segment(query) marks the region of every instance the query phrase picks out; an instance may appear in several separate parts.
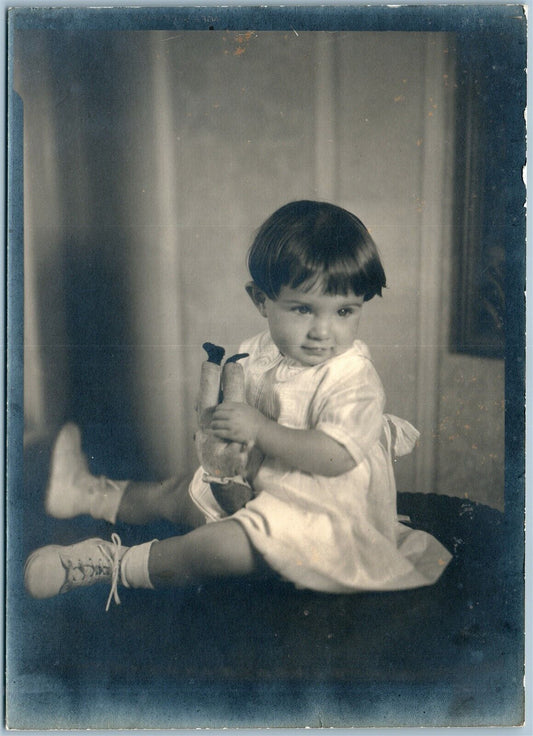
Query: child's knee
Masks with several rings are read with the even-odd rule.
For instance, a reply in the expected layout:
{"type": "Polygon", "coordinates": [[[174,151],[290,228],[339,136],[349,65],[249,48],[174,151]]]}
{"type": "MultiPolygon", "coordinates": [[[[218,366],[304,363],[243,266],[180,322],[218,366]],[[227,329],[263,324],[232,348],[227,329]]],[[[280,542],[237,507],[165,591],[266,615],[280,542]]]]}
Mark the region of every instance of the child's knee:
{"type": "Polygon", "coordinates": [[[203,514],[196,506],[190,496],[189,491],[189,487],[192,477],[188,476],[185,477],[175,477],[168,479],[161,484],[161,496],[166,518],[173,523],[182,524],[194,528],[201,526],[205,524],[205,518],[203,514]]]}

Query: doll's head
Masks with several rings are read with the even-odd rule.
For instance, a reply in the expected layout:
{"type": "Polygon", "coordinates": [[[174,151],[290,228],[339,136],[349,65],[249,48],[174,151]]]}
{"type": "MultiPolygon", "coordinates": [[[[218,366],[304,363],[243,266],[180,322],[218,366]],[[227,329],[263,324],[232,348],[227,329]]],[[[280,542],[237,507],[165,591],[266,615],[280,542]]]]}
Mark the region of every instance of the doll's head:
{"type": "Polygon", "coordinates": [[[317,365],[348,350],[356,339],[363,303],[381,292],[385,285],[385,276],[376,247],[369,233],[359,219],[342,208],[330,204],[310,201],[301,201],[288,204],[275,212],[260,228],[250,249],[248,263],[253,281],[247,285],[247,291],[261,314],[268,319],[270,334],[282,354],[305,366],[317,365]]]}
{"type": "Polygon", "coordinates": [[[364,225],[357,217],[346,210],[328,203],[304,200],[289,203],[272,214],[259,229],[249,251],[248,260],[249,271],[255,285],[271,299],[277,298],[283,285],[293,288],[309,288],[319,283],[325,294],[336,295],[356,294],[366,301],[381,293],[386,284],[385,275],[375,243],[364,225]]]}

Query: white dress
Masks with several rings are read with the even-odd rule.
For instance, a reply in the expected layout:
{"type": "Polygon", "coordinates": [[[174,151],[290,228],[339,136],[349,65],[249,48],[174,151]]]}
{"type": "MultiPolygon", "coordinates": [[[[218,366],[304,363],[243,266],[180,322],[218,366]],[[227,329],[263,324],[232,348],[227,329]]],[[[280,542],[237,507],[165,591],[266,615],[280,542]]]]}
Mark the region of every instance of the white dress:
{"type": "MultiPolygon", "coordinates": [[[[254,481],[254,498],[231,516],[242,525],[251,542],[271,568],[298,587],[336,593],[402,589],[430,585],[438,579],[451,558],[449,552],[430,534],[404,526],[398,519],[396,507],[396,488],[392,464],[392,453],[401,454],[411,451],[419,434],[408,422],[383,413],[385,397],[383,389],[365,344],[357,339],[350,350],[317,366],[305,367],[281,355],[267,331],[243,343],[239,351],[250,354],[243,362],[247,402],[278,423],[295,429],[317,429],[330,436],[346,448],[356,462],[354,469],[336,477],[308,474],[272,458],[265,459],[254,481]]],[[[216,502],[200,467],[190,485],[191,496],[210,522],[228,517],[216,502]]]]}

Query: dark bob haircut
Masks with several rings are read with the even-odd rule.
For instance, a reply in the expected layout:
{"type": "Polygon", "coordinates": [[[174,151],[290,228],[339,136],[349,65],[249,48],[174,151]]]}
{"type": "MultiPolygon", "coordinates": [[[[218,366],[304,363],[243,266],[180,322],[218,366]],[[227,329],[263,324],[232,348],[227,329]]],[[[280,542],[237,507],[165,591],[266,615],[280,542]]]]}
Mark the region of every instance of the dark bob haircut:
{"type": "Polygon", "coordinates": [[[271,299],[276,299],[283,287],[311,289],[316,283],[321,283],[325,294],[335,295],[352,293],[364,297],[365,302],[380,294],[386,285],[386,278],[375,243],[362,222],[348,211],[328,203],[304,200],[286,204],[271,215],[258,230],[248,254],[248,267],[254,283],[271,299]]]}

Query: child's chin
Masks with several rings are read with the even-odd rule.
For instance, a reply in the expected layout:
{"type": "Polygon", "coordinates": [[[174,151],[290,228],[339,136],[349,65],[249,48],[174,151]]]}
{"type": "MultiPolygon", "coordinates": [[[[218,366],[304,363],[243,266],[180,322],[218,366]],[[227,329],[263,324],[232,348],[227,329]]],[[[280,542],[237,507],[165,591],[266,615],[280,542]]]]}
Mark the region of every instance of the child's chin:
{"type": "Polygon", "coordinates": [[[319,365],[334,356],[334,352],[330,350],[325,350],[321,351],[317,350],[318,351],[302,351],[300,355],[296,358],[302,365],[309,366],[319,365]]]}

